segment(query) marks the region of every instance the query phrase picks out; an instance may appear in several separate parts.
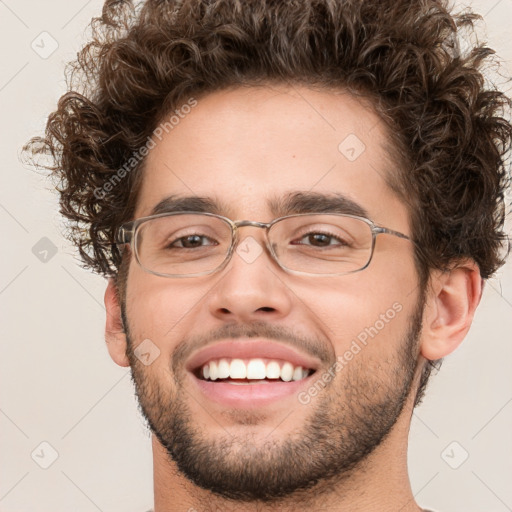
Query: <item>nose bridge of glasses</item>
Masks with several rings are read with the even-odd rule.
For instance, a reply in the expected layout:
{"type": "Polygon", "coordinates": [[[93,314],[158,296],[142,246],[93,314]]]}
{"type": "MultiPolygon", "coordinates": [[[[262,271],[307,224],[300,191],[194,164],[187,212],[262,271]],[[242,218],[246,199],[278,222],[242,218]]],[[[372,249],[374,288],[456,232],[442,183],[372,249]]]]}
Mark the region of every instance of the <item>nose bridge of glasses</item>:
{"type": "MultiPolygon", "coordinates": [[[[268,233],[271,223],[266,223],[254,221],[244,220],[238,220],[232,222],[233,230],[233,246],[237,245],[245,239],[241,234],[237,228],[244,227],[252,227],[264,229],[265,233],[263,234],[264,242],[262,248],[264,251],[270,249],[270,253],[272,256],[272,249],[268,246],[269,242],[268,237],[268,233]]],[[[261,246],[260,242],[256,240],[256,242],[261,246]]],[[[252,235],[247,234],[246,237],[250,236],[252,235]]]]}
{"type": "Polygon", "coordinates": [[[239,227],[252,227],[264,229],[267,234],[269,228],[271,224],[270,223],[266,223],[254,221],[244,220],[238,220],[232,222],[234,238],[234,240],[240,240],[241,238],[239,231],[239,227]]]}

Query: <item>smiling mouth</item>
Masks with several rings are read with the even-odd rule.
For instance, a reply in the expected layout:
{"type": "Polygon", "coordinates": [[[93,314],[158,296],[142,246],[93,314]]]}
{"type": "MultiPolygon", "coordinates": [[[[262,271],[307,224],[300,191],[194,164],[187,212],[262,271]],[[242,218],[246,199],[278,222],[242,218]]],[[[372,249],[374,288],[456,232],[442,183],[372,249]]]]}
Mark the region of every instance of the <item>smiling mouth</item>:
{"type": "Polygon", "coordinates": [[[294,365],[290,362],[282,360],[258,358],[249,359],[227,358],[214,359],[197,368],[192,372],[197,379],[210,382],[227,383],[238,385],[265,384],[280,382],[283,383],[302,380],[313,374],[315,370],[294,365]]]}

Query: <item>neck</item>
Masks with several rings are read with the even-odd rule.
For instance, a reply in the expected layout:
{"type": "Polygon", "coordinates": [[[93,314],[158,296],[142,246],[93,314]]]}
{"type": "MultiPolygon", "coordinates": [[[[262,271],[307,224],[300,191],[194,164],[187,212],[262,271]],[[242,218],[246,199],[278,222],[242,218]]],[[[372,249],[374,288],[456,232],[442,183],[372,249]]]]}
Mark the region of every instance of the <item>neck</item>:
{"type": "Polygon", "coordinates": [[[412,404],[408,403],[391,432],[375,450],[350,474],[339,478],[337,482],[322,482],[310,489],[283,499],[265,503],[259,502],[243,502],[227,500],[197,486],[188,480],[178,469],[158,440],[153,436],[155,512],[210,512],[222,510],[224,512],[266,512],[327,509],[335,511],[368,512],[418,512],[422,509],[417,505],[411,490],[407,467],[407,445],[412,408],[412,404]]]}

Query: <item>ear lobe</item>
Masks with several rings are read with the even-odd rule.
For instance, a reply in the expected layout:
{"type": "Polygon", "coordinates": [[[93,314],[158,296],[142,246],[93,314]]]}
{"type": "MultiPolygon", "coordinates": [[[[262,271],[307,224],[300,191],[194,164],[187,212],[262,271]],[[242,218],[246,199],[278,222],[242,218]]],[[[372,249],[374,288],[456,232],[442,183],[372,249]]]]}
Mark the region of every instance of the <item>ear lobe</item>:
{"type": "Polygon", "coordinates": [[[472,260],[460,264],[455,268],[446,272],[435,272],[432,277],[424,314],[421,347],[421,355],[430,360],[441,359],[456,349],[464,339],[471,325],[477,307],[482,295],[483,283],[478,266],[472,260]]]}
{"type": "Polygon", "coordinates": [[[109,278],[104,298],[106,314],[105,339],[109,353],[114,362],[120,366],[125,367],[129,366],[129,361],[126,354],[127,342],[122,320],[121,309],[119,300],[118,291],[113,278],[109,278]]]}

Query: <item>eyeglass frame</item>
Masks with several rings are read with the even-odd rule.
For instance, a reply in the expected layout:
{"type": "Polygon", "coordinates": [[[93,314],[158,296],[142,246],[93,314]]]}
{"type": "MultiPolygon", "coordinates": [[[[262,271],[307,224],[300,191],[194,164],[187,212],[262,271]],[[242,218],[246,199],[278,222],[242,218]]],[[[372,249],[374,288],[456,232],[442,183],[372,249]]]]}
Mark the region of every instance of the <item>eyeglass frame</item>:
{"type": "Polygon", "coordinates": [[[198,277],[213,274],[223,269],[231,259],[233,252],[239,241],[238,236],[240,227],[250,226],[265,229],[266,246],[273,259],[285,272],[296,275],[317,276],[329,277],[346,275],[362,271],[368,267],[373,257],[376,239],[378,234],[387,234],[410,241],[416,245],[413,239],[402,233],[376,224],[371,220],[365,217],[355,215],[333,212],[315,212],[292,214],[276,218],[267,223],[245,220],[232,220],[224,216],[209,212],[189,211],[181,211],[177,212],[168,212],[142,217],[122,224],[118,229],[115,235],[115,245],[129,245],[139,266],[148,273],[162,277],[179,278],[198,277]],[[346,217],[362,221],[368,225],[372,234],[372,240],[370,254],[367,263],[359,269],[333,274],[320,274],[298,271],[287,268],[280,262],[271,245],[268,236],[270,228],[278,222],[288,218],[314,215],[328,215],[346,217]],[[195,274],[166,274],[148,269],[141,263],[135,242],[138,228],[142,224],[151,220],[159,218],[185,214],[202,215],[218,218],[226,222],[231,228],[231,244],[223,262],[215,269],[195,274]]]}

